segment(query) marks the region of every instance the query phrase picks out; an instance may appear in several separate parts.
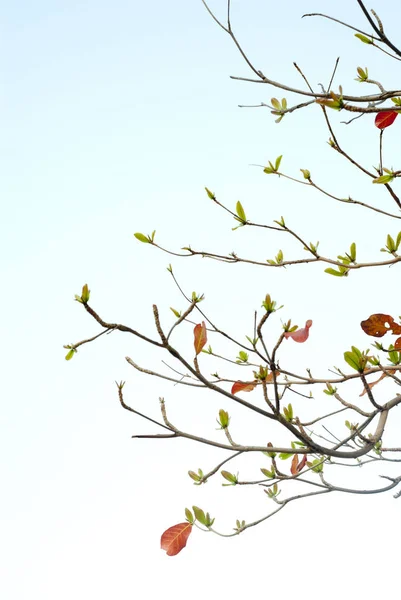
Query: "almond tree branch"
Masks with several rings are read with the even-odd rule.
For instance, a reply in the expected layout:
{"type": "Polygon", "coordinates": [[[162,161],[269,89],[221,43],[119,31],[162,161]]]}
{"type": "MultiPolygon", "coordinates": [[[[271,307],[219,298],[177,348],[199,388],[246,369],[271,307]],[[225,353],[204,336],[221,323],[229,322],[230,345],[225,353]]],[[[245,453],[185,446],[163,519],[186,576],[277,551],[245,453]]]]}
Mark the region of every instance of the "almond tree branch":
{"type": "Polygon", "coordinates": [[[124,325],[113,323],[108,323],[103,320],[87,303],[82,303],[85,309],[102,327],[108,330],[118,330],[124,332],[130,333],[151,344],[160,347],[164,345],[146,336],[131,328],[124,325]]]}
{"type": "Polygon", "coordinates": [[[380,29],[371,17],[364,4],[361,0],[357,0],[357,4],[358,3],[365,16],[372,28],[380,39],[381,43],[382,42],[392,49],[396,55],[401,56],[401,52],[387,37],[380,29]]]}

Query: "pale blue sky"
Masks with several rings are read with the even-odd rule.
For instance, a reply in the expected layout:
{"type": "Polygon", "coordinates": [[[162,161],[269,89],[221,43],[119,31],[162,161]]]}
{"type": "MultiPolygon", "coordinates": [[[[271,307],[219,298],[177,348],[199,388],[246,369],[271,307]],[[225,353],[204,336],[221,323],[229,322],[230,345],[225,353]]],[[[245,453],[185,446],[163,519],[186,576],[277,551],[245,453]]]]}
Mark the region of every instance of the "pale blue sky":
{"type": "MultiPolygon", "coordinates": [[[[264,86],[232,81],[228,75],[249,76],[249,71],[230,40],[210,19],[199,0],[162,2],[22,0],[0,8],[2,28],[2,174],[1,265],[3,274],[1,363],[3,367],[0,447],[2,491],[0,573],[5,600],[96,600],[173,597],[178,600],[228,594],[234,600],[264,594],[314,599],[373,594],[393,598],[398,564],[394,534],[400,528],[399,503],[389,495],[374,498],[334,497],[294,503],[272,520],[229,541],[195,531],[181,555],[170,559],[158,548],[161,532],[184,518],[184,507],[196,504],[210,511],[226,532],[237,518],[255,520],[270,508],[262,491],[222,488],[218,479],[201,488],[192,486],[187,469],[210,469],[222,459],[215,451],[179,441],[169,443],[130,440],[133,433],[150,429],[120,408],[113,381],[127,379],[126,400],[158,418],[158,397],[164,395],[173,420],[191,430],[215,435],[215,417],[220,407],[234,413],[249,433],[258,427],[219,399],[196,394],[135,373],[123,360],[127,354],[147,368],[160,369],[162,356],[129,336],[113,334],[85,347],[67,364],[62,346],[97,333],[97,326],[72,299],[86,281],[92,290],[91,304],[105,319],[126,323],[154,336],[151,304],[158,303],[164,323],[171,322],[169,307],[185,307],[165,268],[170,262],[187,291],[205,292],[210,317],[240,337],[250,333],[253,312],[268,291],[285,306],[274,327],[289,318],[301,325],[310,317],[314,322],[308,346],[288,345],[288,359],[301,368],[309,366],[324,374],[352,344],[368,347],[358,322],[374,311],[399,315],[396,269],[356,273],[344,281],[328,277],[320,266],[279,271],[171,258],[134,240],[132,233],[156,229],[159,242],[175,250],[190,243],[197,249],[238,252],[264,260],[282,249],[294,257],[298,249],[283,237],[242,229],[232,233],[233,222],[206,199],[205,184],[232,208],[239,198],[251,219],[268,223],[282,215],[310,241],[320,240],[327,254],[343,253],[355,240],[362,257],[381,260],[386,233],[397,234],[397,223],[324,198],[313,191],[265,176],[252,163],[264,164],[283,153],[283,168],[297,177],[300,168],[309,168],[317,182],[325,182],[329,191],[395,209],[382,189],[373,186],[330,150],[320,113],[312,107],[285,118],[278,126],[266,109],[239,109],[237,104],[254,104],[284,95],[264,86]],[[386,576],[377,580],[369,575],[373,562],[386,563],[386,576]]],[[[233,1],[232,23],[255,65],[274,79],[304,85],[291,63],[296,60],[313,84],[328,82],[336,56],[341,56],[336,82],[354,94],[364,89],[353,80],[359,65],[390,89],[397,85],[398,64],[356,40],[351,31],[327,21],[300,18],[304,12],[321,11],[368,29],[355,1],[291,0],[284,6],[261,0],[233,1]]],[[[378,162],[378,133],[371,118],[361,119],[348,128],[340,124],[343,115],[332,116],[342,141],[368,167],[378,162]]],[[[400,121],[385,133],[385,165],[398,168],[400,121]]],[[[389,35],[397,36],[401,10],[388,0],[377,6],[389,35]]],[[[370,486],[379,480],[359,472],[350,476],[356,487],[370,486]]],[[[193,340],[190,327],[179,337],[182,348],[193,340]]],[[[400,423],[399,416],[388,434],[395,444],[400,423]]],[[[225,0],[211,4],[224,16],[225,0]]],[[[249,469],[256,474],[261,465],[256,461],[249,469]]]]}

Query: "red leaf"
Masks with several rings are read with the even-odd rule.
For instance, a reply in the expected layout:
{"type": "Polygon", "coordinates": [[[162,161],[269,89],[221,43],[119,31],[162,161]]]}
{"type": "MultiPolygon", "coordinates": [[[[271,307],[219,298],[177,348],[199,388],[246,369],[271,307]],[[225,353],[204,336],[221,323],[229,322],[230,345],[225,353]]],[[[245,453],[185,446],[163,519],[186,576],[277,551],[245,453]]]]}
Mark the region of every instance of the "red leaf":
{"type": "Polygon", "coordinates": [[[375,118],[375,126],[382,130],[393,124],[393,123],[396,118],[398,114],[398,112],[394,111],[386,111],[382,112],[378,112],[375,118]]]}
{"type": "Polygon", "coordinates": [[[303,343],[304,342],[308,339],[309,335],[309,329],[312,325],[312,320],[308,320],[307,322],[306,320],[305,328],[298,329],[295,331],[291,332],[287,332],[283,335],[286,339],[291,338],[295,341],[299,343],[303,343]]]}
{"type": "Polygon", "coordinates": [[[203,320],[202,324],[197,324],[194,329],[194,344],[196,355],[200,353],[207,342],[207,335],[205,322],[203,320]]]}
{"type": "Polygon", "coordinates": [[[244,382],[238,381],[233,384],[231,391],[232,395],[242,391],[249,392],[253,390],[256,387],[257,383],[255,382],[244,382]]]}
{"type": "Polygon", "coordinates": [[[391,316],[386,314],[378,313],[372,315],[366,320],[361,322],[361,326],[364,332],[368,335],[375,337],[380,337],[384,336],[387,332],[391,331],[395,335],[401,334],[401,325],[397,324],[391,316]]]}
{"type": "Polygon", "coordinates": [[[177,554],[186,546],[187,540],[192,530],[192,524],[185,522],[173,526],[168,529],[162,534],[161,539],[161,549],[166,551],[168,556],[173,556],[177,554]]]}
{"type": "Polygon", "coordinates": [[[397,339],[394,344],[394,348],[397,350],[401,350],[401,337],[397,338],[397,339]]]}

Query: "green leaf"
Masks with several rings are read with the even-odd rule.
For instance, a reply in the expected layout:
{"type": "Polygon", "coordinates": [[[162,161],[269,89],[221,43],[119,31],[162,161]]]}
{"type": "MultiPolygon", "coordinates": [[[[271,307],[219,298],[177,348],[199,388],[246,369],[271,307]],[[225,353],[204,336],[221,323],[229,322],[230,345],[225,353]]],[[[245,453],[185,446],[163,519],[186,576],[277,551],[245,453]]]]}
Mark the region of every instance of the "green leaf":
{"type": "Polygon", "coordinates": [[[213,524],[215,520],[214,518],[212,519],[209,513],[206,513],[206,522],[205,524],[207,527],[211,527],[213,524]]]}
{"type": "Polygon", "coordinates": [[[372,183],[377,184],[385,184],[389,183],[394,180],[394,176],[393,174],[389,174],[387,175],[383,175],[373,180],[372,183]]]}
{"type": "Polygon", "coordinates": [[[286,228],[286,224],[285,223],[284,218],[282,215],[280,220],[275,220],[274,223],[275,223],[281,227],[284,228],[286,228]]]}
{"type": "Polygon", "coordinates": [[[355,36],[357,38],[361,41],[366,44],[373,44],[373,39],[366,36],[360,33],[356,33],[355,36]]]}
{"type": "Polygon", "coordinates": [[[304,179],[309,180],[310,180],[311,176],[311,174],[309,170],[307,169],[300,169],[301,173],[302,172],[304,179]]]}
{"type": "Polygon", "coordinates": [[[319,473],[323,471],[323,469],[324,459],[322,458],[320,459],[316,459],[311,462],[307,462],[307,466],[312,469],[313,472],[319,473]]]}
{"type": "Polygon", "coordinates": [[[266,490],[264,490],[267,495],[271,498],[278,496],[279,492],[278,491],[278,486],[276,482],[274,485],[266,490]]]}
{"type": "Polygon", "coordinates": [[[391,362],[395,365],[398,365],[400,362],[401,357],[401,353],[393,349],[393,347],[391,344],[390,348],[390,352],[388,353],[388,357],[391,362]]]}
{"type": "Polygon", "coordinates": [[[247,363],[249,358],[249,354],[244,351],[240,351],[237,357],[236,363],[247,363]]]}
{"type": "Polygon", "coordinates": [[[390,252],[394,252],[395,250],[395,244],[394,240],[391,235],[388,234],[387,237],[387,246],[390,252]]]}
{"type": "Polygon", "coordinates": [[[216,198],[213,192],[211,192],[206,186],[205,188],[206,192],[209,198],[209,199],[214,200],[216,200],[216,198]]]}
{"type": "Polygon", "coordinates": [[[278,156],[275,162],[275,171],[277,172],[279,169],[281,163],[282,157],[284,155],[280,155],[279,158],[278,156]]]}
{"type": "Polygon", "coordinates": [[[358,78],[356,80],[360,82],[365,82],[368,78],[368,71],[367,67],[364,71],[364,69],[360,67],[357,67],[358,78]]]}
{"type": "Polygon", "coordinates": [[[239,200],[236,204],[236,211],[240,221],[245,223],[246,221],[246,216],[244,210],[240,201],[239,200]]]}
{"type": "Polygon", "coordinates": [[[227,471],[223,470],[222,472],[221,470],[221,476],[222,474],[223,478],[230,482],[231,485],[236,485],[238,481],[237,476],[227,471]]]}
{"type": "MultiPolygon", "coordinates": [[[[271,458],[275,458],[276,457],[276,453],[274,452],[268,452],[270,451],[263,453],[265,454],[269,457],[271,458]]],[[[268,449],[269,447],[273,447],[273,444],[270,442],[269,441],[267,445],[268,449]]]]}
{"type": "Polygon", "coordinates": [[[289,404],[288,407],[284,407],[283,411],[284,413],[285,419],[287,422],[291,422],[293,418],[293,409],[291,404],[289,404]]]}
{"type": "Polygon", "coordinates": [[[140,241],[144,243],[150,243],[149,239],[143,234],[141,233],[134,233],[134,237],[140,241]]]}
{"type": "Polygon", "coordinates": [[[326,383],[326,385],[327,389],[323,390],[324,393],[328,395],[333,395],[337,392],[337,388],[332,386],[330,383],[326,383]]]}
{"type": "Polygon", "coordinates": [[[90,291],[87,284],[85,284],[82,289],[81,298],[83,304],[87,304],[89,300],[90,296],[90,291]]]}
{"type": "Polygon", "coordinates": [[[280,452],[279,457],[282,460],[286,460],[290,457],[293,456],[293,453],[281,453],[280,452]]]}
{"type": "Polygon", "coordinates": [[[352,352],[348,351],[344,353],[344,359],[350,367],[359,372],[361,371],[360,361],[356,355],[352,352]]]}
{"type": "Polygon", "coordinates": [[[180,312],[171,307],[170,308],[170,309],[177,318],[180,318],[181,314],[180,312]]]}
{"type": "Polygon", "coordinates": [[[332,275],[339,277],[343,277],[344,275],[344,273],[336,270],[332,268],[329,268],[325,269],[325,272],[332,275]]]}
{"type": "Polygon", "coordinates": [[[188,521],[188,522],[193,523],[194,521],[194,517],[191,511],[187,508],[185,508],[185,512],[186,518],[188,521]]]}
{"type": "Polygon", "coordinates": [[[76,352],[77,352],[76,349],[72,348],[72,350],[71,348],[67,354],[66,353],[65,360],[70,361],[76,352]]]}
{"type": "Polygon", "coordinates": [[[230,418],[228,412],[223,409],[220,409],[219,411],[219,415],[218,424],[222,427],[220,428],[225,429],[229,426],[230,420],[230,418]]]}
{"type": "Polygon", "coordinates": [[[275,476],[275,472],[273,467],[271,471],[270,471],[266,469],[262,468],[260,469],[264,476],[269,479],[273,479],[275,476]]]}
{"type": "Polygon", "coordinates": [[[188,475],[189,475],[191,479],[197,483],[199,483],[201,481],[202,477],[201,475],[197,474],[193,471],[188,471],[188,475]]]}
{"type": "Polygon", "coordinates": [[[200,508],[196,506],[192,506],[195,517],[201,524],[206,525],[206,516],[203,510],[200,508]]]}

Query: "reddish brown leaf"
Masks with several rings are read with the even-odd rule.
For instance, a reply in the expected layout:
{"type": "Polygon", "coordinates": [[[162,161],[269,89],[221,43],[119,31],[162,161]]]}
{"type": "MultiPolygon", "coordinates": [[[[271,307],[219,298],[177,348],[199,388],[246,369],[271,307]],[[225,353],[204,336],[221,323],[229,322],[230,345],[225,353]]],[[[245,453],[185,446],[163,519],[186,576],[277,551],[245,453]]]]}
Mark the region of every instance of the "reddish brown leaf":
{"type": "Polygon", "coordinates": [[[207,335],[205,322],[203,320],[202,324],[197,324],[194,329],[194,344],[196,355],[198,355],[202,350],[207,342],[207,335]]]}
{"type": "Polygon", "coordinates": [[[394,344],[394,348],[397,350],[401,350],[401,336],[399,339],[398,337],[394,344]]]}
{"type": "Polygon", "coordinates": [[[361,326],[364,332],[368,335],[375,337],[380,337],[384,336],[387,332],[391,332],[396,335],[401,334],[401,325],[397,324],[391,316],[386,314],[378,313],[372,315],[366,320],[361,322],[361,326]]]}
{"type": "Polygon", "coordinates": [[[305,465],[307,461],[307,455],[305,454],[300,462],[299,461],[299,457],[296,453],[293,457],[291,464],[291,473],[292,475],[296,475],[301,472],[305,465]]]}
{"type": "Polygon", "coordinates": [[[382,112],[378,112],[375,118],[375,126],[382,130],[393,124],[398,114],[398,112],[394,111],[386,111],[382,112]]]}
{"type": "Polygon", "coordinates": [[[296,454],[294,454],[291,464],[291,473],[292,475],[296,475],[298,472],[298,461],[299,463],[298,455],[296,454]]]}
{"type": "Polygon", "coordinates": [[[307,461],[307,455],[305,454],[300,462],[298,466],[298,472],[302,472],[301,471],[304,467],[307,461]]]}
{"type": "MultiPolygon", "coordinates": [[[[267,376],[265,380],[267,382],[272,382],[274,381],[274,377],[273,372],[270,372],[267,376]]],[[[277,378],[280,374],[280,372],[278,371],[276,371],[276,376],[277,378]]]]}
{"type": "MultiPolygon", "coordinates": [[[[394,374],[395,374],[396,371],[392,369],[393,370],[388,370],[387,372],[382,374],[378,379],[368,384],[369,389],[371,389],[377,384],[384,379],[387,375],[387,373],[394,374]]],[[[361,397],[367,393],[365,387],[360,395],[360,397],[361,397]]]]}
{"type": "Polygon", "coordinates": [[[161,539],[161,549],[166,551],[168,556],[173,556],[177,554],[186,546],[187,540],[192,530],[192,524],[185,522],[173,526],[168,529],[162,534],[161,539]]]}
{"type": "Polygon", "coordinates": [[[298,329],[295,331],[291,332],[287,332],[283,335],[286,339],[291,338],[295,341],[299,343],[303,343],[304,342],[308,339],[309,335],[309,329],[312,325],[312,320],[308,320],[305,325],[305,328],[298,329]]]}
{"type": "Polygon", "coordinates": [[[258,382],[244,382],[238,381],[233,384],[233,385],[231,389],[231,394],[235,394],[242,391],[246,392],[250,392],[251,391],[256,387],[257,383],[258,382]]]}

